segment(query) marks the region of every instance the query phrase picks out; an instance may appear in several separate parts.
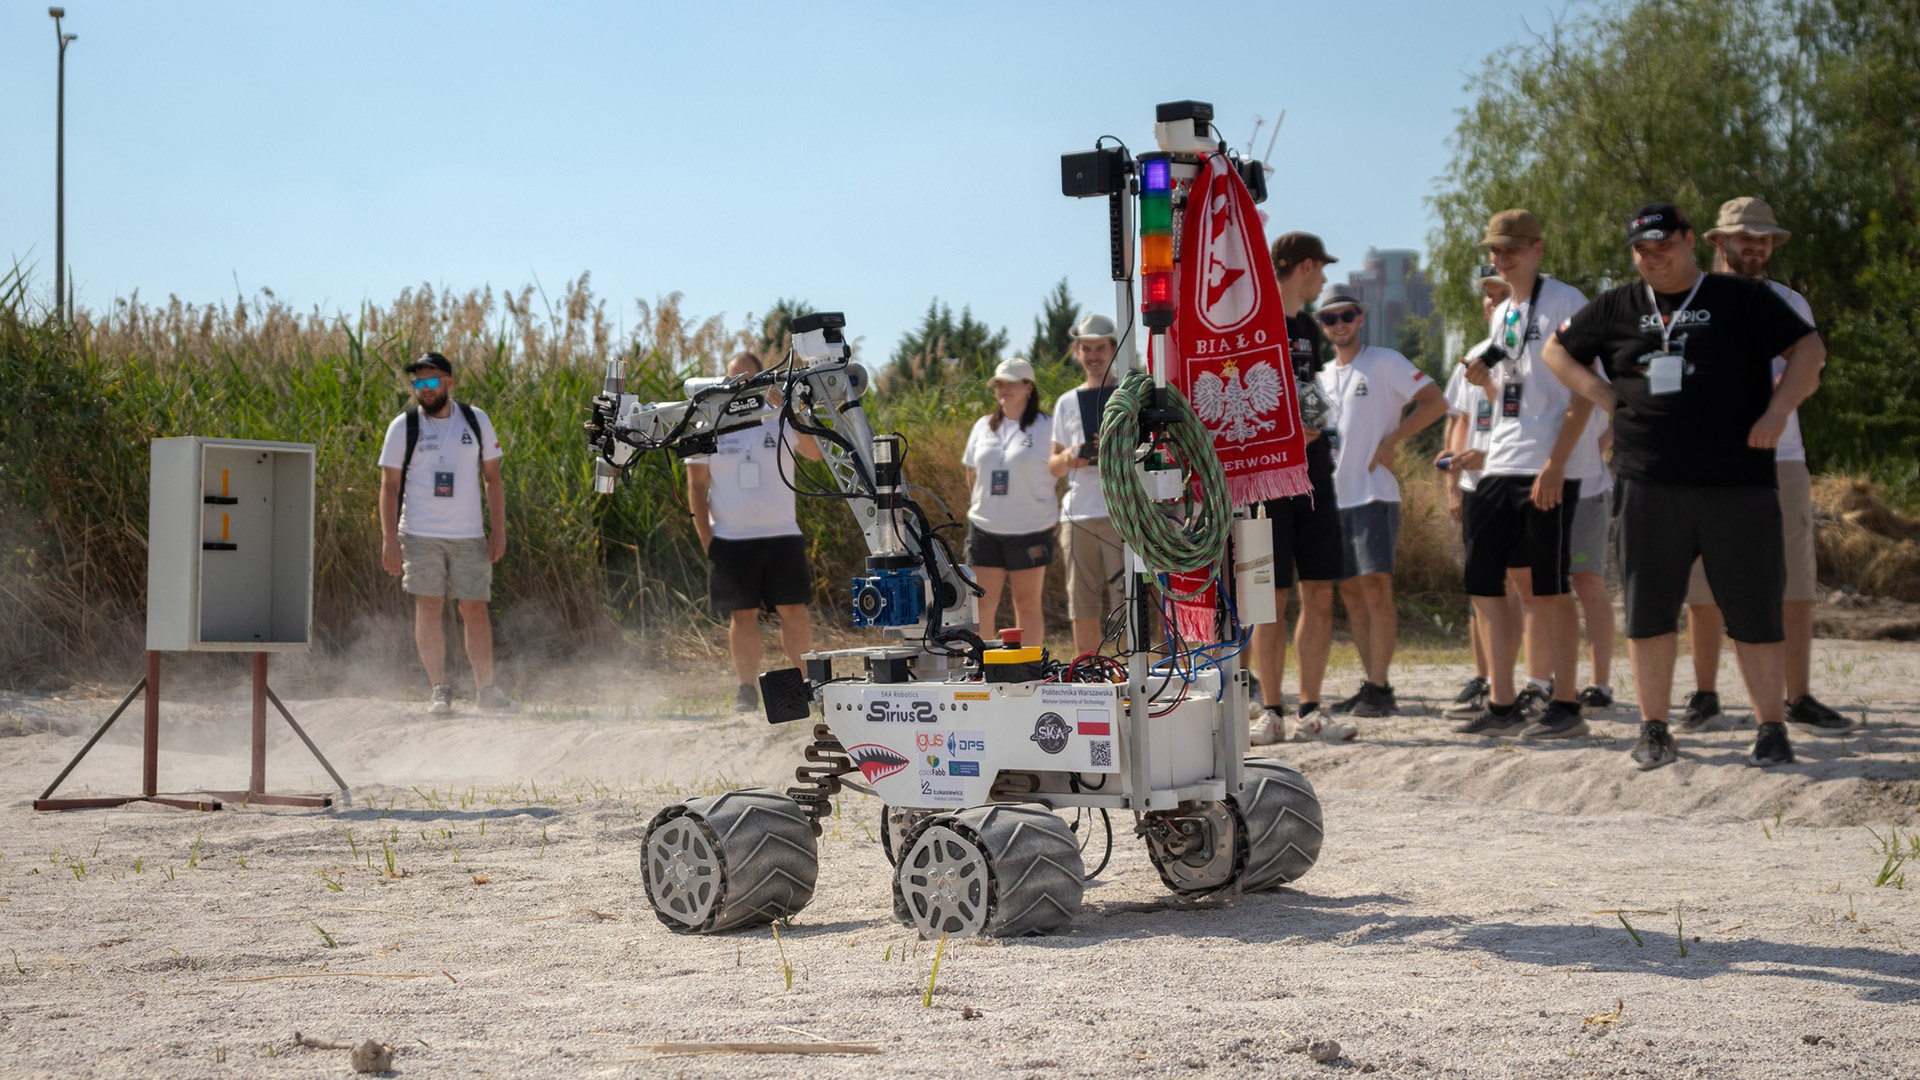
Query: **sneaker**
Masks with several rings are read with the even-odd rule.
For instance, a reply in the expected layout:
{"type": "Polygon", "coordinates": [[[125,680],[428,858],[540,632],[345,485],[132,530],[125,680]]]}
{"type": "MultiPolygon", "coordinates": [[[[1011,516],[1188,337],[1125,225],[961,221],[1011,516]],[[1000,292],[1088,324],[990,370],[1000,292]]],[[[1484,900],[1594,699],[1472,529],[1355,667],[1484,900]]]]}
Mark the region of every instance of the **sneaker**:
{"type": "Polygon", "coordinates": [[[1286,740],[1288,736],[1288,720],[1280,710],[1262,709],[1260,716],[1249,723],[1249,744],[1253,746],[1263,746],[1275,744],[1286,740]]]}
{"type": "Polygon", "coordinates": [[[1517,733],[1530,724],[1531,720],[1516,707],[1503,714],[1494,712],[1490,704],[1480,715],[1453,729],[1457,733],[1481,735],[1492,737],[1517,733]]]}
{"type": "Polygon", "coordinates": [[[742,714],[756,712],[759,707],[759,700],[756,688],[750,683],[740,683],[738,689],[735,703],[733,707],[733,712],[742,714]]]}
{"type": "Polygon", "coordinates": [[[1598,708],[1602,709],[1611,707],[1615,703],[1609,686],[1593,684],[1580,691],[1576,698],[1577,703],[1586,708],[1598,708]]]}
{"type": "Polygon", "coordinates": [[[1334,715],[1349,713],[1365,698],[1367,685],[1364,680],[1361,689],[1348,698],[1342,699],[1324,707],[1327,712],[1334,715]]]}
{"type": "Polygon", "coordinates": [[[490,685],[479,690],[478,697],[478,706],[483,710],[493,712],[518,712],[519,705],[495,685],[490,685]]]}
{"type": "Polygon", "coordinates": [[[1365,718],[1379,718],[1398,715],[1397,699],[1391,686],[1363,683],[1358,700],[1347,712],[1351,716],[1365,718]]]}
{"type": "Polygon", "coordinates": [[[1358,730],[1354,725],[1340,722],[1327,715],[1323,710],[1316,708],[1298,717],[1289,738],[1293,741],[1313,741],[1348,742],[1357,738],[1358,730]]]}
{"type": "Polygon", "coordinates": [[[1668,722],[1655,720],[1641,723],[1639,739],[1630,755],[1637,768],[1643,771],[1647,771],[1671,764],[1678,759],[1677,750],[1670,732],[1668,722]]]}
{"type": "Polygon", "coordinates": [[[1536,740],[1556,738],[1573,738],[1587,735],[1591,729],[1581,714],[1579,704],[1554,701],[1549,703],[1539,719],[1519,733],[1522,740],[1536,740]]]}
{"type": "Polygon", "coordinates": [[[1456,719],[1466,719],[1479,715],[1486,705],[1490,688],[1487,680],[1479,676],[1474,676],[1466,681],[1451,703],[1443,709],[1443,716],[1456,719]]]}
{"type": "Polygon", "coordinates": [[[1849,733],[1862,726],[1860,722],[1848,718],[1820,702],[1809,693],[1798,700],[1787,704],[1787,720],[1808,727],[1815,735],[1834,736],[1849,733]]]}
{"type": "Polygon", "coordinates": [[[1752,750],[1746,759],[1748,765],[1761,768],[1793,763],[1795,759],[1784,723],[1762,723],[1757,726],[1757,736],[1752,750]]]}
{"type": "Polygon", "coordinates": [[[432,687],[429,703],[426,710],[429,714],[440,715],[450,714],[453,710],[453,692],[450,684],[437,684],[432,687]]]}
{"type": "Polygon", "coordinates": [[[1713,719],[1721,715],[1720,703],[1716,691],[1704,690],[1697,690],[1688,697],[1686,705],[1677,721],[1680,730],[1687,733],[1695,733],[1707,730],[1713,719]]]}
{"type": "Polygon", "coordinates": [[[1530,680],[1522,688],[1517,695],[1515,703],[1516,707],[1531,720],[1538,719],[1545,711],[1552,699],[1552,687],[1550,682],[1544,689],[1530,680]]]}

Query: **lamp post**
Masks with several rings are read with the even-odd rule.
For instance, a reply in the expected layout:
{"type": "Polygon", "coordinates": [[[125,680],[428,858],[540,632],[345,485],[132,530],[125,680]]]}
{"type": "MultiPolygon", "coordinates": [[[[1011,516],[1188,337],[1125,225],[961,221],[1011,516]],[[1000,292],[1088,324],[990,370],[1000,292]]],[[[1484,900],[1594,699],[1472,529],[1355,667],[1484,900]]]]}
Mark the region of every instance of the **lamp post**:
{"type": "Polygon", "coordinates": [[[68,45],[77,39],[77,34],[63,33],[60,21],[65,15],[64,9],[56,6],[48,8],[48,14],[55,20],[58,46],[58,77],[56,143],[56,310],[67,315],[64,255],[64,60],[68,45]]]}

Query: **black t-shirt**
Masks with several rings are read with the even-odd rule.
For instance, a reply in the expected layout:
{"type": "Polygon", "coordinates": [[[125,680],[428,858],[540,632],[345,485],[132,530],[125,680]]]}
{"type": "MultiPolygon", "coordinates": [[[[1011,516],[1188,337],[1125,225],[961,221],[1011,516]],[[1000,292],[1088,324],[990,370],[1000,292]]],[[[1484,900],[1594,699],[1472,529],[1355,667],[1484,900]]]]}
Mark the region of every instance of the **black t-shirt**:
{"type": "Polygon", "coordinates": [[[1686,293],[1658,294],[1658,315],[1649,309],[1649,287],[1639,281],[1604,292],[1559,328],[1557,338],[1575,359],[1588,364],[1599,358],[1620,397],[1615,417],[1614,466],[1621,476],[1684,486],[1776,486],[1774,451],[1747,447],[1750,428],[1765,413],[1773,392],[1772,359],[1813,330],[1764,280],[1708,273],[1670,335],[1670,351],[1684,358],[1682,386],[1676,393],[1652,394],[1646,372],[1649,358],[1661,352],[1660,326],[1686,299],[1686,293]]]}
{"type": "MultiPolygon", "coordinates": [[[[1286,318],[1290,362],[1293,368],[1297,393],[1304,393],[1316,383],[1316,376],[1325,364],[1321,348],[1322,334],[1316,317],[1304,311],[1286,318]]],[[[1307,460],[1310,477],[1318,488],[1322,483],[1331,486],[1334,465],[1330,439],[1321,436],[1307,445],[1307,460]]]]}

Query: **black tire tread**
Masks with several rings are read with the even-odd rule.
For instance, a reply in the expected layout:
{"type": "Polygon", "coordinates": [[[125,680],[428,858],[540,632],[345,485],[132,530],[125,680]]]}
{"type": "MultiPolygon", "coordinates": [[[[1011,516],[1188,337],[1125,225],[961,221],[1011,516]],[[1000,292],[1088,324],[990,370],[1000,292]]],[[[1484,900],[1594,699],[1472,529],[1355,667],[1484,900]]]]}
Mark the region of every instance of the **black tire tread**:
{"type": "Polygon", "coordinates": [[[691,800],[664,809],[650,824],[645,838],[650,839],[655,828],[673,816],[698,817],[713,836],[723,867],[723,891],[704,925],[693,928],[656,911],[661,921],[676,932],[706,934],[765,925],[803,910],[814,896],[818,871],[818,848],[808,816],[792,798],[770,789],[746,789],[691,800]]]}
{"type": "Polygon", "coordinates": [[[1232,799],[1245,827],[1245,862],[1237,881],[1240,891],[1253,892],[1280,887],[1301,878],[1316,862],[1325,836],[1322,809],[1311,783],[1296,769],[1271,759],[1247,759],[1244,764],[1243,791],[1232,799]]]}

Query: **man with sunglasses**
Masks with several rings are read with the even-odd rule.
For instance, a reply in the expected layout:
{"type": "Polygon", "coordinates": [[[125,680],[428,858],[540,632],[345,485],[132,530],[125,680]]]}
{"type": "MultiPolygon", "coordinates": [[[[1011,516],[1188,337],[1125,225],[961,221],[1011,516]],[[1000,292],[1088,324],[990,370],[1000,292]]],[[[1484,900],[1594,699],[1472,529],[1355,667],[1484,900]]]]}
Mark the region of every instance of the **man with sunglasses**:
{"type": "Polygon", "coordinates": [[[465,649],[476,680],[479,707],[495,711],[511,711],[518,706],[495,685],[489,610],[492,565],[503,557],[506,545],[501,447],[486,412],[453,398],[454,376],[451,361],[437,352],[427,352],[406,367],[416,403],[389,423],[379,461],[382,472],[380,509],[383,566],[388,574],[401,576],[403,590],[415,597],[414,624],[416,647],[432,686],[427,712],[445,715],[453,710],[453,691],[445,670],[444,599],[451,595],[457,604],[464,627],[465,649]],[[486,521],[483,525],[481,489],[484,485],[486,521]]]}
{"type": "Polygon", "coordinates": [[[1328,403],[1329,419],[1322,436],[1332,440],[1335,488],[1343,539],[1343,563],[1339,585],[1365,675],[1360,691],[1331,709],[1360,717],[1386,717],[1399,712],[1388,672],[1397,642],[1397,620],[1392,593],[1392,575],[1400,523],[1400,490],[1392,468],[1398,444],[1443,417],[1448,406],[1439,388],[1399,352],[1361,343],[1365,312],[1357,295],[1348,286],[1335,284],[1325,288],[1318,303],[1318,320],[1335,350],[1335,362],[1318,373],[1318,388],[1328,403]]]}
{"type": "Polygon", "coordinates": [[[1332,597],[1344,563],[1331,441],[1321,436],[1326,406],[1315,379],[1324,366],[1318,323],[1305,309],[1326,283],[1325,267],[1334,262],[1317,235],[1294,231],[1281,236],[1272,245],[1271,254],[1285,316],[1292,364],[1307,441],[1306,458],[1313,493],[1265,501],[1261,510],[1272,523],[1277,610],[1284,616],[1287,590],[1297,574],[1301,601],[1295,638],[1299,667],[1298,720],[1287,717],[1282,688],[1287,642],[1284,622],[1256,625],[1252,640],[1252,662],[1265,708],[1250,724],[1250,744],[1265,745],[1288,739],[1350,741],[1358,734],[1354,726],[1333,720],[1320,706],[1321,688],[1332,639],[1332,597]]]}
{"type": "Polygon", "coordinates": [[[1826,350],[1815,330],[1764,281],[1738,275],[1701,273],[1694,260],[1695,231],[1674,204],[1657,202],[1641,208],[1628,222],[1627,241],[1640,281],[1608,290],[1559,328],[1544,350],[1545,361],[1575,393],[1614,413],[1619,558],[1624,585],[1628,644],[1643,724],[1631,759],[1644,771],[1678,760],[1667,720],[1677,651],[1677,626],[1693,561],[1699,557],[1735,648],[1759,725],[1747,764],[1763,768],[1795,760],[1786,729],[1782,608],[1786,571],[1774,451],[1794,410],[1816,389],[1826,350]],[[1783,373],[1775,383],[1775,356],[1784,358],[1783,373]],[[1588,365],[1603,363],[1611,385],[1588,365]]]}
{"type": "Polygon", "coordinates": [[[1573,691],[1578,685],[1579,615],[1572,592],[1572,532],[1581,485],[1605,469],[1587,429],[1593,403],[1573,396],[1541,359],[1541,349],[1555,328],[1586,305],[1577,289],[1538,272],[1544,248],[1540,223],[1528,210],[1515,208],[1493,214],[1481,244],[1511,294],[1489,315],[1490,346],[1466,365],[1462,377],[1482,393],[1494,410],[1486,450],[1462,452],[1460,467],[1482,470],[1474,490],[1464,498],[1462,519],[1466,546],[1465,586],[1490,643],[1491,685],[1486,709],[1456,730],[1490,736],[1519,733],[1523,738],[1569,738],[1589,732],[1573,691]],[[1531,588],[1521,596],[1527,617],[1543,630],[1556,694],[1536,721],[1519,709],[1512,674],[1524,626],[1514,623],[1506,597],[1509,556],[1524,549],[1531,588]]]}

